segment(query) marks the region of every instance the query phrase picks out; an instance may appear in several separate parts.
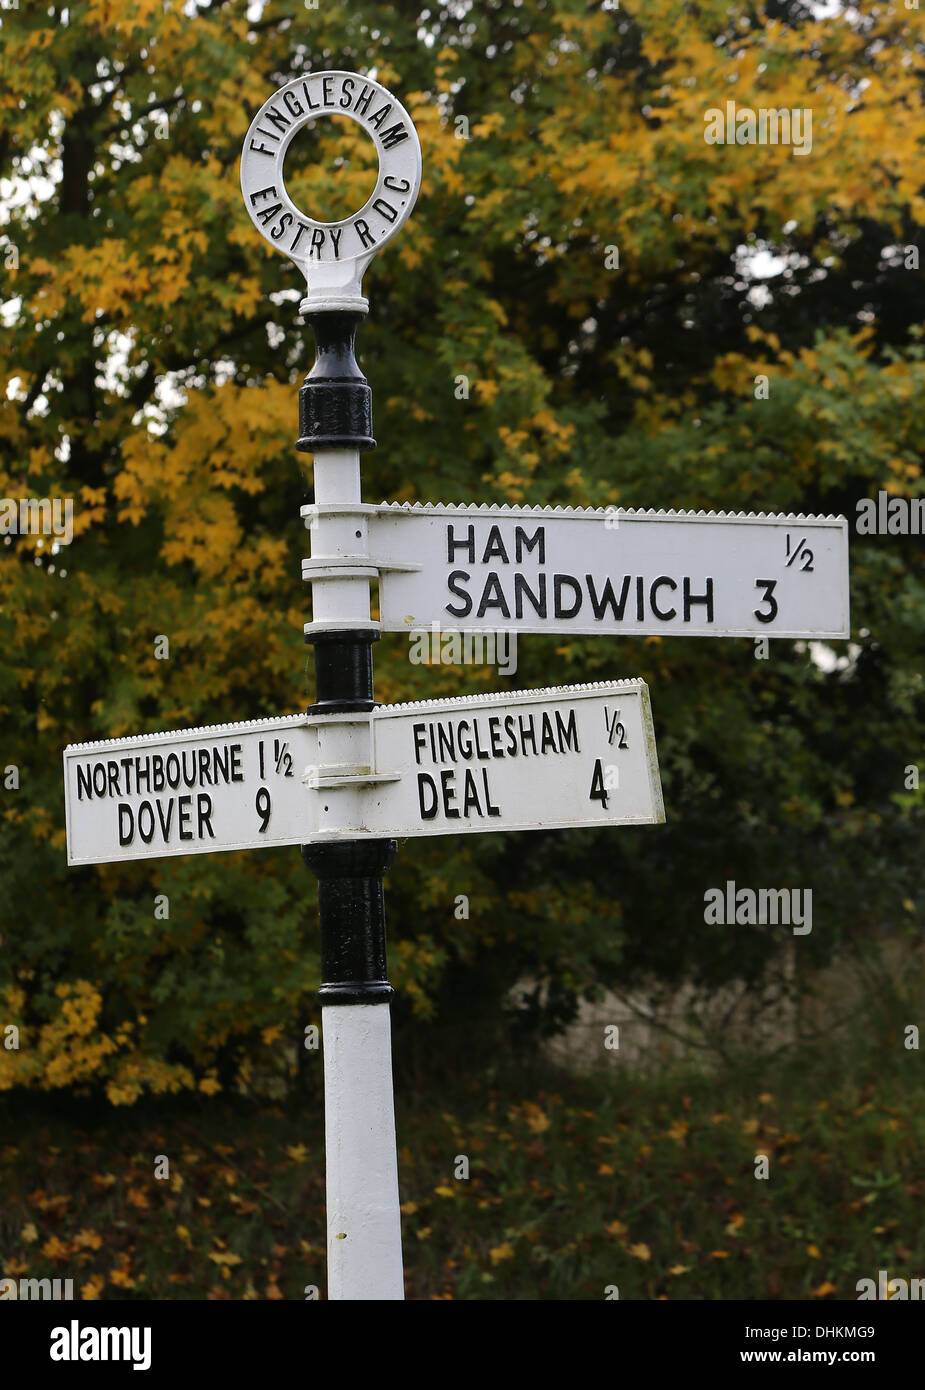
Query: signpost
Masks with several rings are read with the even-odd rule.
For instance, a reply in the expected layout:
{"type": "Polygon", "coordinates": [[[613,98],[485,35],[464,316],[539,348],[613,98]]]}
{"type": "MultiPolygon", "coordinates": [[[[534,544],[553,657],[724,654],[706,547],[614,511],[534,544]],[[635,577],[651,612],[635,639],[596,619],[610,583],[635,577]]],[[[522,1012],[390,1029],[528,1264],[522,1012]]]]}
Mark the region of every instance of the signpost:
{"type": "Polygon", "coordinates": [[[664,815],[647,685],[639,679],[377,707],[370,649],[381,633],[428,624],[525,632],[847,637],[847,528],[843,518],[363,503],[359,451],[373,449],[371,391],[354,358],[354,331],[368,308],[361,279],[372,258],[401,228],[413,208],[421,183],[421,151],[411,118],[399,101],[374,80],[334,70],[287,82],[263,104],[248,132],[240,165],[246,211],[261,234],[304,273],[308,290],[299,307],[315,331],[316,359],[299,392],[299,450],[313,453],[314,501],[303,509],[313,542],[302,572],[312,586],[312,618],[304,632],[314,649],[316,700],[304,714],[68,746],[64,755],[68,863],[73,865],[296,844],[319,880],[324,1056],[329,1298],[402,1299],[403,1284],[382,878],[394,858],[397,837],[659,823],[664,815]],[[331,225],[298,210],[286,191],[282,161],[300,127],[326,114],[348,115],[364,128],[377,146],[380,169],[372,195],[359,213],[331,225]],[[379,580],[380,621],[370,617],[370,581],[379,580]]]}
{"type": "Polygon", "coordinates": [[[638,680],[381,706],[367,712],[293,716],[69,746],[64,754],[68,861],[72,865],[328,841],[661,822],[664,817],[647,686],[638,680]]]}
{"type": "MultiPolygon", "coordinates": [[[[438,623],[445,627],[529,633],[698,635],[845,638],[849,636],[848,543],[846,518],[515,506],[386,504],[338,517],[314,504],[301,509],[313,534],[340,521],[338,541],[357,564],[371,564],[379,574],[380,619],[383,630],[405,630],[438,623]],[[355,520],[369,553],[358,553],[355,520]]],[[[310,582],[325,572],[324,561],[303,561],[303,577],[310,582]]]]}

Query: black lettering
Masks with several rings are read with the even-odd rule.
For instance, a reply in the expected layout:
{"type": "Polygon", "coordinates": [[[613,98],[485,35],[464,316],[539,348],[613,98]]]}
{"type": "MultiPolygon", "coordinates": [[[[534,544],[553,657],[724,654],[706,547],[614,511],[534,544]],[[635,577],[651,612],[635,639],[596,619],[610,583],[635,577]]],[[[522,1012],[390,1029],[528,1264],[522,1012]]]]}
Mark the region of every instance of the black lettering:
{"type": "Polygon", "coordinates": [[[420,765],[420,753],[425,744],[426,740],[424,736],[425,728],[425,724],[414,724],[412,727],[416,765],[420,765]]]}
{"type": "Polygon", "coordinates": [[[693,604],[705,604],[707,608],[707,622],[713,623],[713,578],[706,578],[706,593],[702,596],[691,595],[691,580],[685,576],[683,583],[683,615],[685,623],[690,621],[690,609],[693,604]]]}
{"type": "Polygon", "coordinates": [[[87,799],[92,799],[92,782],[89,770],[78,765],[77,768],[77,778],[78,800],[84,800],[84,792],[86,792],[87,799]]]}
{"type": "Polygon", "coordinates": [[[553,730],[552,722],[547,712],[543,711],[542,717],[541,753],[544,755],[549,751],[558,751],[553,730]]]}
{"type": "Polygon", "coordinates": [[[352,101],[352,91],[355,84],[355,79],[351,77],[345,77],[342,81],[342,96],[339,103],[340,107],[344,109],[349,109],[352,101]]]}
{"type": "Polygon", "coordinates": [[[262,198],[271,197],[278,198],[277,188],[271,185],[250,195],[250,201],[253,207],[258,198],[262,198]]]}
{"type": "Polygon", "coordinates": [[[364,249],[375,244],[375,240],[370,233],[367,222],[363,219],[356,219],[353,224],[364,249]]]}
{"type": "Polygon", "coordinates": [[[753,611],[756,618],[763,623],[768,623],[774,620],[778,612],[778,605],[773,593],[776,586],[777,580],[756,580],[755,585],[764,589],[764,593],[761,602],[761,606],[768,605],[768,610],[765,614],[757,608],[753,611]]]}
{"type": "Polygon", "coordinates": [[[198,793],[197,798],[198,838],[203,839],[203,827],[208,830],[210,838],[215,838],[211,825],[212,807],[211,797],[205,793],[198,793]]]}
{"type": "Polygon", "coordinates": [[[244,780],[244,775],[240,765],[241,753],[241,744],[235,744],[230,747],[231,767],[231,782],[239,782],[244,780]]]}
{"type": "Polygon", "coordinates": [[[538,547],[538,554],[537,559],[539,564],[545,564],[545,526],[539,526],[530,540],[524,528],[517,526],[515,530],[515,552],[517,564],[522,563],[524,552],[532,552],[534,546],[538,547]]]}
{"type": "Polygon", "coordinates": [[[183,771],[183,781],[187,787],[191,787],[195,785],[196,779],[196,761],[195,750],[189,750],[190,766],[188,771],[187,765],[187,752],[185,749],[181,754],[183,771]]]}
{"type": "Polygon", "coordinates": [[[594,768],[589,796],[591,800],[599,800],[606,811],[608,798],[603,775],[603,769],[601,759],[596,759],[594,768]]]}
{"type": "Polygon", "coordinates": [[[321,259],[321,251],[325,238],[325,234],[323,230],[315,227],[312,231],[311,241],[308,253],[309,257],[314,257],[316,248],[318,248],[318,259],[321,259]]]}
{"type": "Polygon", "coordinates": [[[191,812],[192,796],[188,794],[178,797],[179,835],[181,840],[190,840],[194,838],[192,831],[184,828],[188,825],[191,818],[191,812]]]}
{"type": "Polygon", "coordinates": [[[285,132],[291,124],[289,118],[281,114],[274,106],[269,106],[265,113],[265,118],[269,120],[275,127],[278,131],[285,132]]]}
{"type": "Polygon", "coordinates": [[[170,830],[174,805],[174,798],[168,798],[167,809],[167,816],[165,821],[162,805],[160,798],[156,799],[156,806],[163,840],[165,844],[169,843],[170,830]]]}
{"type": "Polygon", "coordinates": [[[179,763],[175,755],[169,755],[166,761],[159,755],[155,753],[151,758],[152,773],[151,778],[151,790],[156,793],[162,791],[165,786],[165,777],[169,782],[169,775],[170,763],[172,758],[177,769],[177,782],[170,785],[174,786],[179,784],[179,763]]]}
{"type": "Polygon", "coordinates": [[[513,715],[507,715],[504,720],[504,725],[508,738],[508,756],[516,756],[518,751],[516,734],[514,730],[515,718],[513,715]]]}
{"type": "Polygon", "coordinates": [[[457,735],[456,733],[457,746],[461,757],[467,761],[472,757],[472,744],[469,734],[469,720],[461,720],[457,726],[457,735]]]}
{"type": "MultiPolygon", "coordinates": [[[[444,815],[448,818],[460,818],[459,808],[453,809],[450,804],[456,799],[456,790],[451,788],[450,784],[455,778],[455,772],[451,769],[443,770],[440,775],[444,815]]],[[[467,771],[467,776],[472,774],[467,771]]]]}
{"type": "Polygon", "coordinates": [[[307,82],[303,81],[302,86],[307,108],[312,111],[320,110],[321,108],[319,104],[312,102],[309,93],[307,82]]]}
{"type": "Polygon", "coordinates": [[[398,211],[382,198],[377,198],[372,205],[373,209],[380,213],[390,223],[395,221],[398,215],[398,211]]]}
{"type": "Polygon", "coordinates": [[[96,763],[93,768],[93,786],[97,797],[105,797],[107,784],[106,771],[104,764],[100,763],[96,763]]]}
{"type": "Polygon", "coordinates": [[[421,820],[427,820],[432,819],[436,816],[438,807],[438,798],[436,785],[433,777],[426,773],[418,773],[418,790],[421,820]],[[425,803],[425,790],[429,790],[433,800],[428,807],[425,803]]]}
{"type": "Polygon", "coordinates": [[[131,845],[134,835],[134,817],[130,806],[126,804],[120,804],[118,808],[119,842],[120,846],[131,845]],[[124,818],[128,818],[126,826],[124,818]]]}
{"type": "Polygon", "coordinates": [[[509,558],[503,540],[500,529],[497,525],[492,525],[481,562],[485,564],[496,557],[506,564],[510,563],[509,558]]]}
{"type": "Polygon", "coordinates": [[[458,587],[458,580],[467,581],[471,578],[468,572],[460,570],[455,570],[450,573],[447,579],[447,587],[453,595],[463,601],[463,607],[455,608],[448,603],[445,607],[445,611],[457,618],[463,618],[469,615],[472,609],[472,599],[465,590],[458,587]]]}
{"type": "Polygon", "coordinates": [[[479,760],[486,760],[490,758],[491,754],[482,748],[480,737],[480,728],[477,720],[474,721],[475,741],[477,756],[479,760]]]}
{"type": "Polygon", "coordinates": [[[491,716],[488,721],[491,744],[492,756],[499,757],[503,757],[503,750],[500,739],[500,716],[491,716]]]}
{"type": "Polygon", "coordinates": [[[465,549],[467,553],[467,559],[470,564],[475,564],[475,530],[474,525],[469,524],[465,541],[456,539],[453,526],[448,524],[447,531],[447,563],[454,563],[456,549],[465,549]]]}
{"type": "Polygon", "coordinates": [[[339,259],[339,243],[343,232],[343,228],[330,228],[329,232],[335,259],[339,259]]]}
{"type": "Polygon", "coordinates": [[[510,611],[502,589],[499,576],[495,572],[491,572],[487,577],[479,606],[475,617],[482,618],[489,608],[498,608],[504,618],[510,618],[510,611]],[[489,597],[490,592],[493,596],[489,597]]]}
{"type": "Polygon", "coordinates": [[[264,227],[274,220],[277,214],[282,211],[282,204],[278,202],[269,207],[258,210],[255,215],[261,222],[264,227]]]}
{"type": "Polygon", "coordinates": [[[479,800],[474,776],[471,770],[467,769],[465,775],[463,816],[469,819],[470,809],[474,808],[477,815],[482,818],[483,814],[479,800]]]}
{"type": "Polygon", "coordinates": [[[500,816],[501,812],[499,807],[491,802],[488,780],[488,774],[487,769],[482,769],[482,777],[487,813],[489,817],[500,816]]]}
{"type": "Polygon", "coordinates": [[[276,152],[272,149],[257,143],[251,138],[248,147],[256,152],[261,152],[274,158],[276,152]]]}
{"type": "Polygon", "coordinates": [[[392,103],[388,102],[369,118],[369,124],[373,126],[378,130],[379,127],[391,111],[392,103]]]}
{"type": "Polygon", "coordinates": [[[201,785],[211,785],[212,781],[210,769],[210,753],[208,749],[200,749],[198,752],[198,778],[201,785]]]}
{"type": "Polygon", "coordinates": [[[229,780],[229,751],[226,744],[221,750],[217,747],[213,748],[213,780],[217,786],[219,783],[219,773],[221,773],[221,780],[227,783],[229,780]]]}
{"type": "Polygon", "coordinates": [[[353,109],[357,112],[366,115],[374,93],[373,89],[368,84],[364,84],[362,91],[355,100],[353,109]]]}
{"type": "Polygon", "coordinates": [[[519,722],[520,740],[522,752],[526,757],[526,744],[529,738],[534,756],[537,753],[533,714],[532,713],[526,716],[519,716],[519,722]],[[525,730],[524,721],[525,717],[528,722],[525,730]]]}
{"type": "Polygon", "coordinates": [[[322,79],[322,93],[323,105],[326,107],[333,107],[335,103],[330,93],[330,88],[333,82],[333,77],[325,75],[322,79]]]}
{"type": "Polygon", "coordinates": [[[397,123],[383,132],[380,137],[383,148],[388,149],[408,138],[408,133],[403,124],[404,123],[397,123]]]}
{"type": "Polygon", "coordinates": [[[641,576],[636,579],[636,614],[637,620],[641,622],[644,618],[644,606],[643,579],[641,576]]]}
{"type": "Polygon", "coordinates": [[[656,594],[660,586],[668,585],[674,592],[677,588],[677,584],[671,577],[661,576],[652,583],[650,588],[649,601],[652,611],[656,618],[663,621],[669,621],[677,615],[675,607],[668,611],[662,611],[658,606],[656,594]]]}
{"type": "Polygon", "coordinates": [[[564,752],[570,749],[576,753],[580,751],[578,740],[575,711],[573,707],[569,710],[568,721],[564,724],[560,713],[557,709],[555,716],[558,734],[559,751],[564,752]]]}
{"type": "Polygon", "coordinates": [[[575,616],[581,608],[582,598],[581,589],[577,580],[573,576],[556,574],[554,578],[554,617],[559,618],[570,618],[575,616]],[[574,606],[567,612],[562,601],[562,590],[566,584],[572,587],[574,594],[574,606]]]}
{"type": "Polygon", "coordinates": [[[537,575],[538,594],[534,594],[528,584],[525,576],[520,573],[515,573],[514,582],[515,616],[519,619],[523,617],[523,600],[524,594],[528,597],[537,616],[547,618],[546,574],[537,575]]]}
{"type": "Polygon", "coordinates": [[[397,180],[390,176],[386,176],[383,182],[383,186],[390,191],[401,193],[407,193],[411,187],[410,181],[403,179],[397,180]]]}
{"type": "Polygon", "coordinates": [[[442,723],[437,722],[438,761],[457,761],[452,722],[448,722],[446,731],[442,723]]]}
{"type": "Polygon", "coordinates": [[[107,794],[110,796],[117,795],[121,795],[119,784],[119,770],[118,763],[114,760],[107,760],[107,771],[108,785],[107,794]]]}
{"type": "Polygon", "coordinates": [[[270,233],[271,238],[278,241],[288,229],[294,219],[292,214],[288,212],[284,212],[281,217],[277,228],[271,228],[270,233]]]}
{"type": "Polygon", "coordinates": [[[624,577],[623,588],[618,602],[609,577],[605,579],[602,593],[599,599],[596,593],[593,576],[586,574],[586,581],[593,613],[596,619],[600,620],[604,618],[608,606],[612,609],[615,620],[622,621],[630,580],[628,576],[624,577]]]}
{"type": "Polygon", "coordinates": [[[290,115],[296,117],[304,114],[303,107],[291,91],[287,90],[283,93],[282,99],[290,115]]]}
{"type": "Polygon", "coordinates": [[[309,230],[309,224],[308,224],[300,220],[297,224],[298,229],[292,242],[289,249],[291,251],[295,250],[305,231],[309,230]]]}
{"type": "Polygon", "coordinates": [[[155,826],[154,809],[150,801],[145,800],[139,805],[137,813],[137,826],[139,834],[144,843],[149,844],[153,838],[155,826]],[[142,820],[146,813],[147,817],[147,834],[142,820]]]}

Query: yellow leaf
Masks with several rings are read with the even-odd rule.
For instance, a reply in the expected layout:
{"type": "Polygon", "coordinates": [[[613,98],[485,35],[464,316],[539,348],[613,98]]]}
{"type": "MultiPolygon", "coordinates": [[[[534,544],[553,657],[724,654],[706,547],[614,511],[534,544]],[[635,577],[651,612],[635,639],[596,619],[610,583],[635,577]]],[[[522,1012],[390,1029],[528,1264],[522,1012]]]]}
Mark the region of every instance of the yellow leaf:
{"type": "Polygon", "coordinates": [[[649,1247],[644,1243],[638,1243],[629,1247],[628,1253],[635,1258],[645,1261],[648,1261],[651,1257],[651,1253],[649,1247]]]}
{"type": "Polygon", "coordinates": [[[231,1252],[210,1252],[209,1257],[212,1261],[221,1266],[234,1266],[242,1263],[242,1257],[231,1252]]]}
{"type": "Polygon", "coordinates": [[[807,1245],[807,1254],[814,1258],[820,1258],[820,1252],[817,1246],[813,1244],[807,1245]]]}
{"type": "Polygon", "coordinates": [[[524,1108],[525,1117],[528,1128],[535,1134],[541,1133],[549,1128],[550,1122],[548,1117],[539,1106],[532,1103],[527,1103],[524,1108]]]}
{"type": "Polygon", "coordinates": [[[437,1186],[434,1190],[436,1194],[444,1197],[451,1198],[456,1195],[453,1189],[452,1189],[447,1186],[437,1186]]]}
{"type": "Polygon", "coordinates": [[[305,1161],[309,1152],[305,1145],[290,1145],[286,1147],[286,1152],[291,1159],[297,1163],[301,1163],[305,1161]]]}
{"type": "Polygon", "coordinates": [[[503,1244],[490,1250],[490,1257],[492,1264],[497,1265],[502,1261],[512,1257],[515,1252],[513,1246],[508,1242],[504,1242],[503,1244]]]}
{"type": "Polygon", "coordinates": [[[618,1220],[615,1220],[607,1225],[605,1228],[609,1234],[616,1236],[624,1234],[627,1228],[626,1228],[625,1224],[618,1220]]]}
{"type": "Polygon", "coordinates": [[[671,1267],[668,1273],[674,1276],[678,1276],[689,1271],[690,1267],[679,1264],[671,1267]]]}
{"type": "Polygon", "coordinates": [[[78,1247],[93,1249],[100,1249],[103,1243],[102,1237],[95,1232],[89,1229],[83,1229],[74,1238],[74,1244],[78,1247]]]}
{"type": "Polygon", "coordinates": [[[821,1298],[837,1291],[834,1284],[827,1280],[818,1286],[813,1292],[813,1297],[821,1298]]]}

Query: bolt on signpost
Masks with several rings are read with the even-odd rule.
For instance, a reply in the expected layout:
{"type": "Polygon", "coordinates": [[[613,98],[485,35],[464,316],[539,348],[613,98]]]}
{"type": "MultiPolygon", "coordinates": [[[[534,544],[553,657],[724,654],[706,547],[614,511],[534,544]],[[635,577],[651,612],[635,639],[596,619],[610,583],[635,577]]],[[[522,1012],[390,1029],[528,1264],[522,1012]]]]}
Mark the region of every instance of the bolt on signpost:
{"type": "Polygon", "coordinates": [[[82,864],[295,844],[319,881],[324,1056],[329,1298],[402,1299],[403,1285],[383,886],[399,837],[660,823],[664,814],[648,688],[636,679],[382,706],[374,701],[371,647],[382,632],[446,623],[456,630],[569,633],[813,637],[848,637],[847,528],[845,518],[363,502],[358,455],[374,446],[370,389],[354,358],[354,333],[368,309],[361,278],[376,252],[400,230],[414,206],[422,175],[418,136],[403,105],[374,80],[347,72],[319,72],[287,83],[265,102],[248,131],[240,168],[245,207],[258,230],[304,272],[308,291],[299,308],[313,327],[317,357],[299,393],[299,449],[313,454],[314,501],[302,509],[312,542],[302,575],[312,585],[312,616],[304,632],[315,653],[316,699],[304,714],[67,746],[64,757],[68,863],[82,864]],[[286,150],[303,125],[325,113],[351,116],[374,139],[380,168],[373,193],[359,213],[329,225],[305,216],[288,197],[282,173],[286,150]],[[370,618],[370,582],[379,580],[380,620],[370,618]]]}

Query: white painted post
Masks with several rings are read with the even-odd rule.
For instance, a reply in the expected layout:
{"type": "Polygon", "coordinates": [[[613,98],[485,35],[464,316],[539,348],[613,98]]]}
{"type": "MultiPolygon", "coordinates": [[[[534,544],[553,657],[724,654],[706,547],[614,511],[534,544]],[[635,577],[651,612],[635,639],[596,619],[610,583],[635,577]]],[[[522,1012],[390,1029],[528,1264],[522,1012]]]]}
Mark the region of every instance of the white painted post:
{"type": "Polygon", "coordinates": [[[393,1101],[390,1035],[390,1011],[387,1005],[344,1005],[322,1009],[324,1058],[328,1253],[328,1298],[334,1300],[400,1300],[404,1298],[396,1140],[393,1101]]]}

